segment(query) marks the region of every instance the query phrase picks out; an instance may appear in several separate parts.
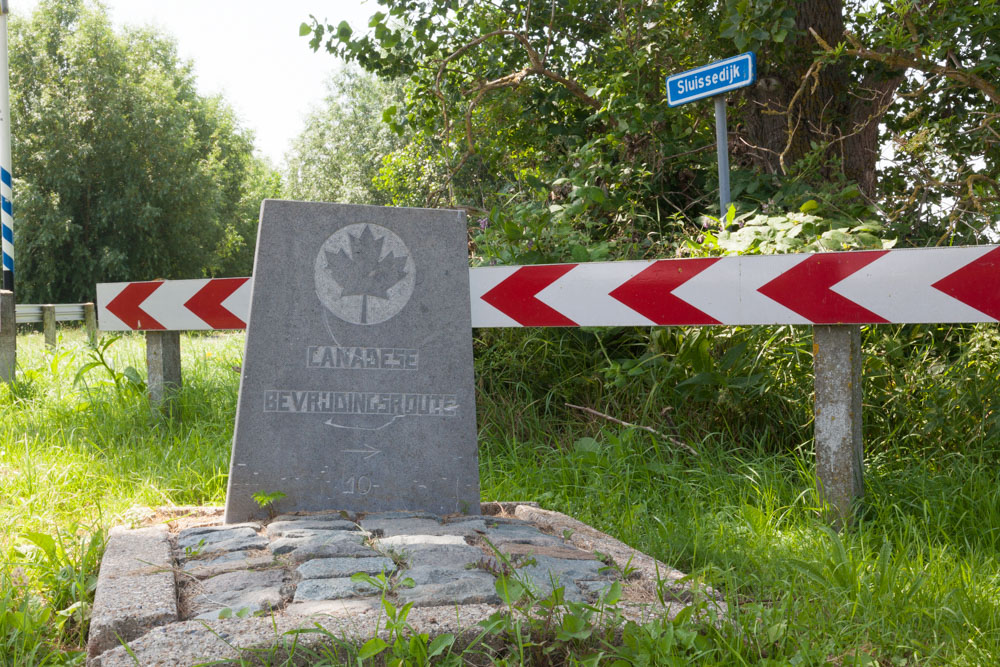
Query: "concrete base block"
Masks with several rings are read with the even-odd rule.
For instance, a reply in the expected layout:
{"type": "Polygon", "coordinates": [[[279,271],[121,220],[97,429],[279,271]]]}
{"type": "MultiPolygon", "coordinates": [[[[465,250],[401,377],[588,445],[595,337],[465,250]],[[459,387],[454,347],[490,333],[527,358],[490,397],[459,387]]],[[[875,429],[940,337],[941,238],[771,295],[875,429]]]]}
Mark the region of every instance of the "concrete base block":
{"type": "Polygon", "coordinates": [[[178,621],[178,613],[173,569],[174,561],[166,527],[158,526],[130,531],[112,531],[100,570],[88,641],[88,654],[91,658],[144,634],[151,628],[178,621]]]}
{"type": "Polygon", "coordinates": [[[849,521],[853,502],[864,494],[863,469],[864,453],[862,435],[862,357],[860,327],[853,325],[814,325],[815,441],[817,478],[821,497],[829,504],[834,522],[841,525],[849,521]]]}

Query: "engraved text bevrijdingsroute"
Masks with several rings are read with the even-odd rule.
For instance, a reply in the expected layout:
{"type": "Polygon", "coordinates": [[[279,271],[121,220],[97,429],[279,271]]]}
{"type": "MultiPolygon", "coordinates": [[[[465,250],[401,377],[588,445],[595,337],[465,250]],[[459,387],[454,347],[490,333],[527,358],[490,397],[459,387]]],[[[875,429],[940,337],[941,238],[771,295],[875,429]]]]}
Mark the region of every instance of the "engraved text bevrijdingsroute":
{"type": "Polygon", "coordinates": [[[455,417],[458,412],[457,396],[452,394],[436,394],[328,391],[266,390],[264,394],[264,412],[365,415],[416,416],[430,416],[455,417]]]}
{"type": "Polygon", "coordinates": [[[373,369],[390,370],[418,370],[419,351],[415,349],[350,347],[311,346],[307,348],[306,367],[313,368],[369,370],[373,369]]]}

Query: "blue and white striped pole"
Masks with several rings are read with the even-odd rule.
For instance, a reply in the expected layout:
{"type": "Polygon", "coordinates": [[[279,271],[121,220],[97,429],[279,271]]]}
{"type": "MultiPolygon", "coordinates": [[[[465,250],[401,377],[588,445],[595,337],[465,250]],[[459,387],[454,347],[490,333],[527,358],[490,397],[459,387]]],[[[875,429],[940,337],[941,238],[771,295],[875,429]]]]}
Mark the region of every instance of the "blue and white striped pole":
{"type": "Polygon", "coordinates": [[[13,290],[14,264],[12,195],[10,114],[7,34],[7,21],[9,13],[8,0],[0,0],[0,225],[2,229],[2,290],[13,290]]]}

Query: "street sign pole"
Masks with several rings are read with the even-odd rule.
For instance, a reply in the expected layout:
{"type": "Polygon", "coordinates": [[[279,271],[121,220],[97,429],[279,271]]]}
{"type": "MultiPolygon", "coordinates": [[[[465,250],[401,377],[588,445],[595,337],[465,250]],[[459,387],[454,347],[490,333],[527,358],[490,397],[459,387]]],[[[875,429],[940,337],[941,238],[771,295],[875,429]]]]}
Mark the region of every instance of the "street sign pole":
{"type": "Polygon", "coordinates": [[[720,219],[725,219],[730,203],[730,195],[727,122],[726,98],[724,94],[714,97],[716,125],[717,157],[720,192],[720,219]]]}
{"type": "Polygon", "coordinates": [[[753,84],[756,79],[756,61],[754,52],[748,52],[739,55],[667,77],[666,82],[666,93],[668,105],[674,107],[712,96],[715,106],[717,153],[720,195],[720,217],[724,219],[730,204],[730,195],[727,120],[726,115],[726,93],[733,90],[753,84]]]}

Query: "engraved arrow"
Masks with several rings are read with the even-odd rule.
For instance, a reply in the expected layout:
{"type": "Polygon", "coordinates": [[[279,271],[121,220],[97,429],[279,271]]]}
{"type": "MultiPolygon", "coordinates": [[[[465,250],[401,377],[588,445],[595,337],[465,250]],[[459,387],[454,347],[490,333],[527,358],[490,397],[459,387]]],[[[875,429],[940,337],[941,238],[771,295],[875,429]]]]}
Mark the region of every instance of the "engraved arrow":
{"type": "Polygon", "coordinates": [[[364,444],[365,449],[355,450],[342,450],[342,453],[348,453],[367,454],[364,457],[365,460],[369,459],[378,454],[382,451],[377,449],[368,444],[364,444]]]}

